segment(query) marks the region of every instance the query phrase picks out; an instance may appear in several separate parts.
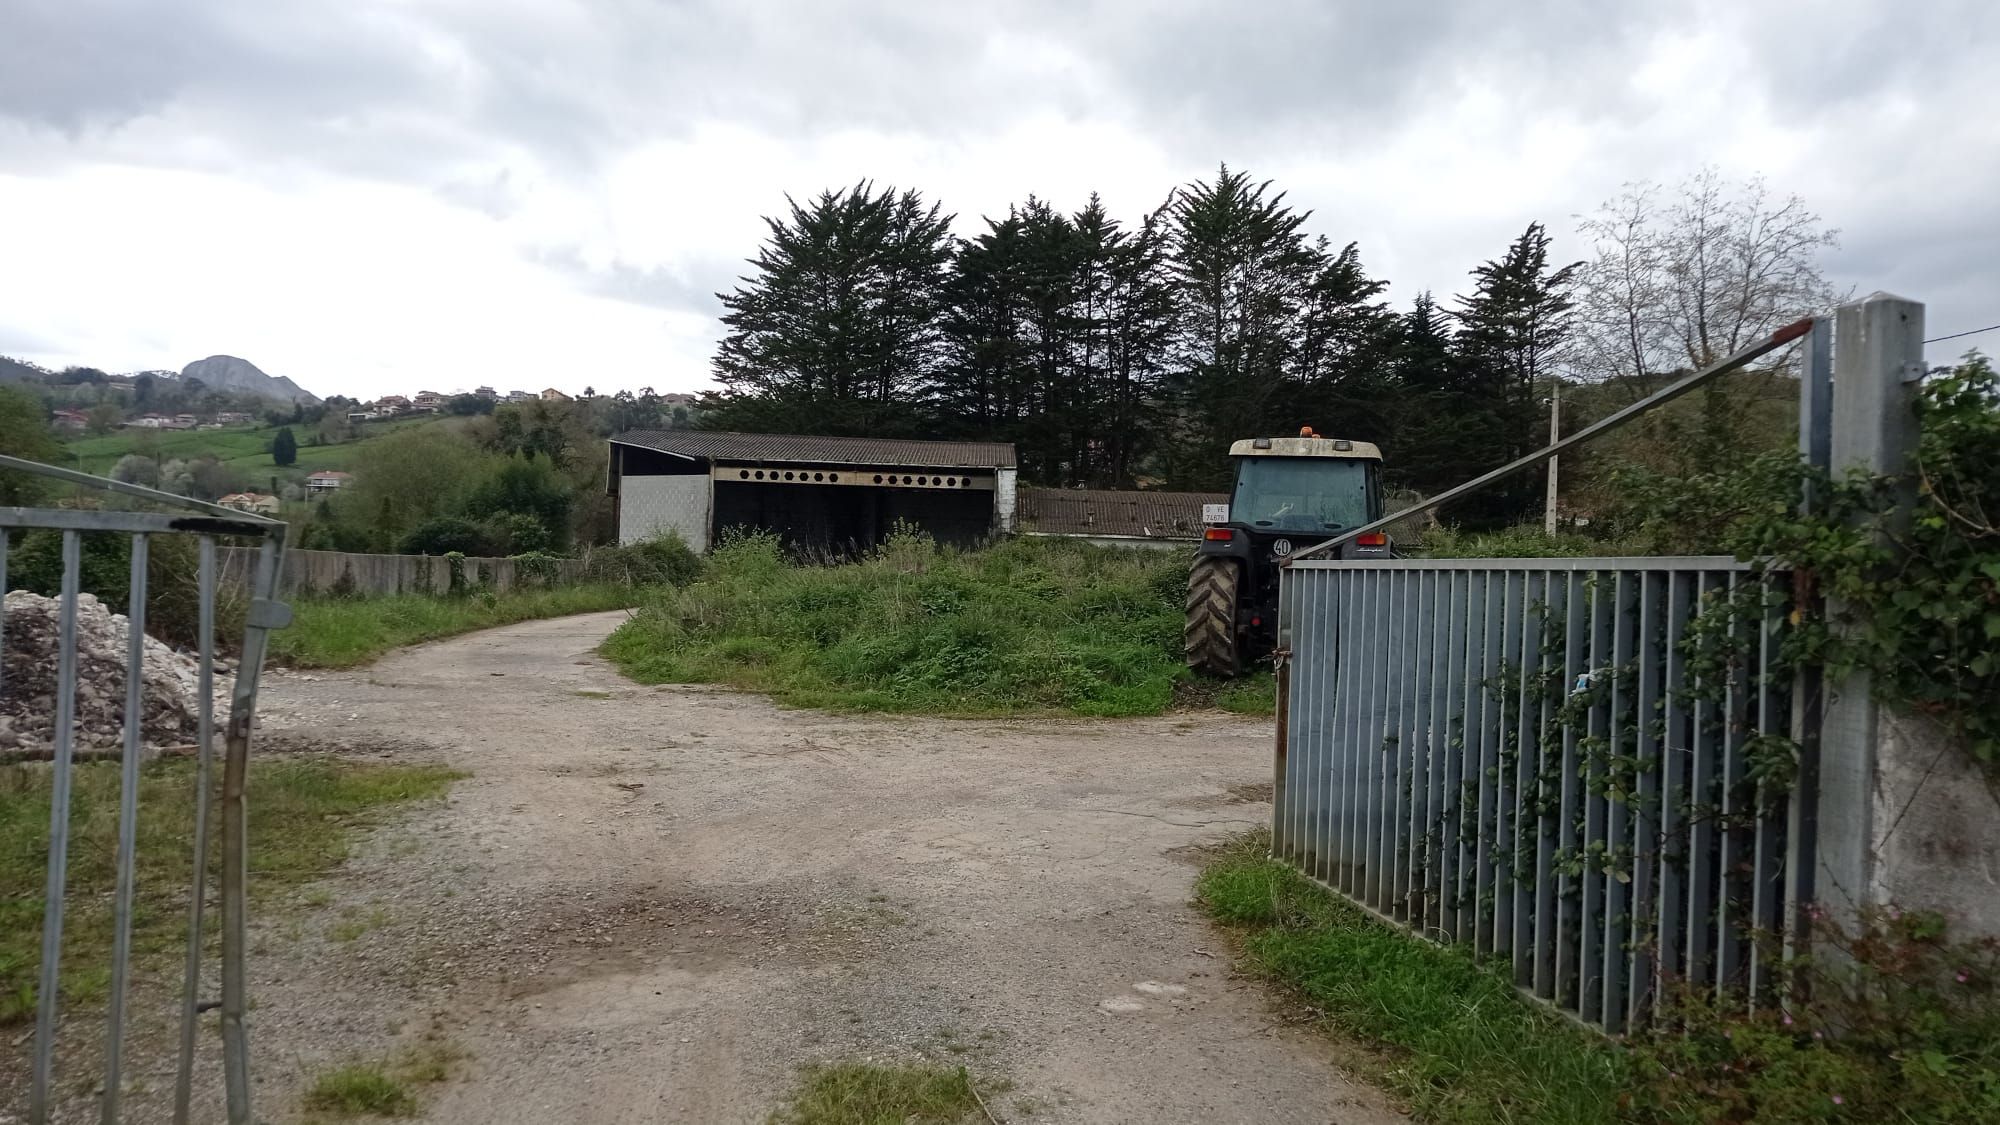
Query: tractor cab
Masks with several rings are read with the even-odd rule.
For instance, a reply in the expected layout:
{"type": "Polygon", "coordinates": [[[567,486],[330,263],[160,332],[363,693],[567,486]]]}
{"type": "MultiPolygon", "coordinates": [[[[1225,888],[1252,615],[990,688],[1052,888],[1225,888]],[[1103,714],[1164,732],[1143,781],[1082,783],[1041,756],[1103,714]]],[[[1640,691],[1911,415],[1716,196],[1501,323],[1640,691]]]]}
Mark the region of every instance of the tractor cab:
{"type": "MultiPolygon", "coordinates": [[[[1381,453],[1372,443],[1320,437],[1307,428],[1297,437],[1244,439],[1230,446],[1236,475],[1226,511],[1211,511],[1191,574],[1186,625],[1187,662],[1194,669],[1223,677],[1238,674],[1246,663],[1268,653],[1275,643],[1280,566],[1291,553],[1378,518],[1382,515],[1381,453]]],[[[1389,557],[1388,536],[1375,532],[1342,547],[1341,558],[1389,557]]]]}

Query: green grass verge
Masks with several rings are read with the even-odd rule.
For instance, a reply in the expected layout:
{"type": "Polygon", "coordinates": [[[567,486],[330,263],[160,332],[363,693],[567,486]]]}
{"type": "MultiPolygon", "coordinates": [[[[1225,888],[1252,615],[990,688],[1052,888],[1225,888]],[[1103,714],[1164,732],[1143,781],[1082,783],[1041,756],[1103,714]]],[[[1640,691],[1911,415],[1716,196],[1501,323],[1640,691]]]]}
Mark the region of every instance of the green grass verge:
{"type": "MultiPolygon", "coordinates": [[[[439,796],[460,773],[433,766],[387,766],[308,757],[256,761],[249,774],[252,889],[257,898],[317,877],[346,858],[352,832],[375,808],[439,796]]],[[[116,762],[78,763],[73,775],[61,997],[66,1005],[102,1001],[109,982],[120,769],[116,762]]],[[[0,766],[0,1025],[33,1018],[46,873],[51,771],[46,764],[0,766]]],[[[146,764],[141,775],[133,933],[135,963],[184,946],[194,804],[193,765],[183,759],[146,764]]]]}
{"type": "Polygon", "coordinates": [[[295,605],[292,625],[271,635],[271,652],[273,660],[297,667],[346,668],[364,664],[397,647],[522,621],[635,606],[641,594],[630,586],[605,584],[521,591],[487,597],[476,595],[454,598],[407,595],[353,599],[302,599],[295,605]]]}
{"type": "Polygon", "coordinates": [[[968,716],[1014,714],[1144,715],[1168,710],[1185,675],[1179,656],[1188,559],[1182,552],[1119,549],[1048,540],[1016,540],[971,553],[939,548],[919,537],[897,537],[876,557],[835,567],[787,564],[772,540],[750,537],[717,549],[701,579],[687,588],[656,591],[642,610],[608,639],[602,651],[632,679],[650,683],[716,682],[768,693],[787,705],[846,710],[912,712],[968,716]]]}
{"type": "Polygon", "coordinates": [[[809,1067],[787,1104],[768,1118],[772,1125],[951,1125],[971,1119],[981,1110],[971,1077],[965,1069],[926,1065],[884,1066],[861,1062],[809,1067]]]}
{"type": "Polygon", "coordinates": [[[1435,945],[1387,926],[1268,857],[1269,834],[1258,832],[1237,839],[1203,871],[1197,896],[1213,918],[1238,930],[1242,966],[1294,990],[1339,1031],[1385,1048],[1376,1076],[1423,1120],[1456,1123],[1554,1123],[1592,1125],[1621,1119],[1620,1094],[1627,1076],[1624,1058],[1609,1042],[1522,998],[1507,978],[1481,966],[1462,950],[1435,945]]]}
{"type": "Polygon", "coordinates": [[[103,475],[124,455],[140,452],[166,460],[212,456],[239,473],[261,491],[271,474],[292,480],[320,470],[351,470],[364,464],[372,443],[397,430],[429,426],[463,427],[467,419],[422,417],[369,424],[357,440],[327,445],[307,445],[313,427],[291,426],[298,443],[296,464],[280,468],[273,463],[268,449],[279,427],[261,426],[215,430],[158,430],[124,429],[100,436],[79,438],[64,444],[67,465],[103,475]]]}

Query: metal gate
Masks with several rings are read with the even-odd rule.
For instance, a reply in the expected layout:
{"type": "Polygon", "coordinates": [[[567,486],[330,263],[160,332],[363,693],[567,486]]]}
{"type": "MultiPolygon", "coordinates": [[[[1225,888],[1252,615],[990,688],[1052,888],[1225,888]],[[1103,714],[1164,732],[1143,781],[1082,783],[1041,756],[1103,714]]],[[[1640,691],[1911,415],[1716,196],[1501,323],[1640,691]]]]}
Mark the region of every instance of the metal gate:
{"type": "MultiPolygon", "coordinates": [[[[86,487],[76,506],[57,508],[0,507],[0,592],[7,590],[7,558],[26,533],[42,530],[59,536],[61,571],[49,760],[50,810],[47,871],[28,1120],[39,1125],[51,1119],[73,784],[77,763],[78,614],[85,535],[126,535],[129,558],[128,618],[115,875],[113,935],[99,1115],[105,1123],[120,1120],[123,1054],[131,978],[140,766],[146,751],[142,729],[149,545],[155,536],[192,536],[197,540],[198,694],[194,749],[191,876],[173,1120],[185,1124],[190,1114],[198,1015],[212,1008],[219,1010],[227,1120],[233,1124],[251,1120],[246,1029],[247,831],[245,790],[252,719],[268,630],[288,624],[289,612],[274,596],[287,525],[262,517],[145,488],[0,455],[0,470],[86,487]],[[206,980],[203,936],[210,866],[211,794],[214,790],[214,691],[218,536],[254,541],[260,550],[250,585],[246,624],[229,702],[218,797],[220,942],[219,999],[202,1000],[206,980]]],[[[0,651],[4,651],[5,610],[0,602],[0,651]]]]}
{"type": "Polygon", "coordinates": [[[1770,936],[1781,939],[1810,893],[1810,865],[1789,862],[1807,825],[1790,803],[1795,746],[1790,678],[1777,673],[1789,578],[1725,558],[1300,561],[1285,576],[1280,623],[1290,651],[1282,689],[1273,852],[1382,917],[1506,960],[1520,987],[1612,1032],[1642,1020],[1668,985],[1763,994],[1775,983],[1770,936]]]}

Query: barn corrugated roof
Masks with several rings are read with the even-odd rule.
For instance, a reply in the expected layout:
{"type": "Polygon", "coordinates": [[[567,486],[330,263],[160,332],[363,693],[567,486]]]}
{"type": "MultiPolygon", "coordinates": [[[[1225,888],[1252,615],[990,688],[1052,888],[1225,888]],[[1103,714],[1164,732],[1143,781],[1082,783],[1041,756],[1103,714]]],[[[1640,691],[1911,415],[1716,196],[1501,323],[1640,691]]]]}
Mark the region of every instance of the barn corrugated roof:
{"type": "Polygon", "coordinates": [[[1105,535],[1173,539],[1199,539],[1205,526],[1201,518],[1203,503],[1227,503],[1228,493],[1054,489],[1021,489],[1018,495],[1018,518],[1020,527],[1027,532],[1062,535],[1105,535]]]}
{"type": "Polygon", "coordinates": [[[764,434],[684,430],[644,430],[622,433],[610,439],[614,442],[698,459],[854,465],[903,465],[928,467],[979,468],[1015,467],[1015,450],[1011,443],[992,443],[764,434]]]}

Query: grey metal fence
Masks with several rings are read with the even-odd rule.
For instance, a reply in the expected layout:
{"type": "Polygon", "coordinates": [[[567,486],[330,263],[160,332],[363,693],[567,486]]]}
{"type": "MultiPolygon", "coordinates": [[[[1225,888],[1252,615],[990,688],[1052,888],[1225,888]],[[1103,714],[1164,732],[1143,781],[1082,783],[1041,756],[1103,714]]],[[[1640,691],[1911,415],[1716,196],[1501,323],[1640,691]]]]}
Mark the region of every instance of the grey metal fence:
{"type": "Polygon", "coordinates": [[[1811,891],[1811,863],[1790,862],[1813,827],[1790,799],[1796,747],[1790,680],[1778,671],[1789,579],[1727,558],[1297,561],[1284,577],[1273,853],[1382,917],[1506,961],[1519,987],[1613,1033],[1645,1020],[1664,991],[1677,985],[1757,999],[1779,985],[1778,960],[1811,891]]]}
{"type": "MultiPolygon", "coordinates": [[[[47,759],[50,814],[28,1121],[41,1125],[57,1115],[54,1084],[63,986],[62,950],[69,881],[73,781],[79,768],[79,629],[85,536],[123,536],[129,561],[120,744],[118,826],[114,863],[113,928],[98,1115],[106,1123],[121,1120],[124,1054],[133,971],[133,937],[142,759],[146,756],[147,627],[151,546],[157,537],[195,538],[196,672],[193,766],[186,779],[193,792],[184,980],[178,1001],[179,1039],[173,1121],[191,1120],[199,1013],[218,1010],[223,1059],[223,1103],[231,1125],[251,1121],[248,1043],[245,1029],[248,853],[245,791],[253,713],[268,631],[287,624],[290,611],[275,599],[287,525],[262,517],[64,469],[0,455],[0,470],[92,489],[74,508],[0,507],[0,593],[6,592],[9,551],[37,532],[59,539],[60,573],[48,747],[15,756],[47,759]],[[221,536],[257,543],[244,631],[230,692],[217,790],[213,702],[216,674],[218,546],[221,536]],[[221,919],[216,1001],[202,999],[209,984],[204,937],[212,865],[221,919]],[[211,818],[219,823],[219,854],[211,865],[211,818]],[[131,510],[135,502],[170,511],[131,510]]],[[[0,652],[5,652],[6,611],[0,598],[0,652]]],[[[9,690],[0,659],[0,699],[9,690]]]]}

